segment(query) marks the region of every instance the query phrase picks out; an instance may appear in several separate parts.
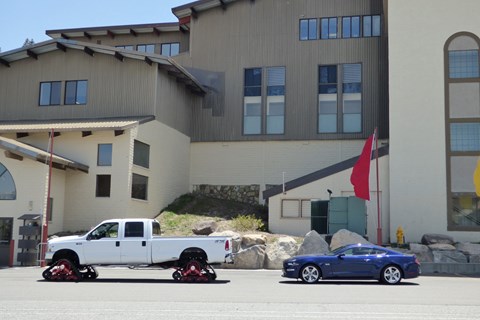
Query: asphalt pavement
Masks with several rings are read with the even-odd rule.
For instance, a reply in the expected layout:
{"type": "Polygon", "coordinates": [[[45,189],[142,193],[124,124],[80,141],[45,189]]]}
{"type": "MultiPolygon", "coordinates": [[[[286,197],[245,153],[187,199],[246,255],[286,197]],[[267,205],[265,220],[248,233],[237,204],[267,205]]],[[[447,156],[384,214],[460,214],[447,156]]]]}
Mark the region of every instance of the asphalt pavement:
{"type": "Polygon", "coordinates": [[[306,285],[294,280],[282,278],[280,271],[257,270],[217,270],[218,278],[214,283],[175,283],[171,277],[172,270],[132,270],[125,268],[98,268],[100,274],[98,280],[79,282],[46,282],[41,276],[43,268],[35,267],[0,268],[0,320],[30,319],[35,320],[98,319],[170,319],[174,320],[197,319],[348,319],[418,319],[453,320],[480,319],[480,305],[478,296],[480,292],[480,278],[469,277],[423,276],[405,281],[395,286],[383,285],[376,281],[323,281],[313,285],[306,285]]]}

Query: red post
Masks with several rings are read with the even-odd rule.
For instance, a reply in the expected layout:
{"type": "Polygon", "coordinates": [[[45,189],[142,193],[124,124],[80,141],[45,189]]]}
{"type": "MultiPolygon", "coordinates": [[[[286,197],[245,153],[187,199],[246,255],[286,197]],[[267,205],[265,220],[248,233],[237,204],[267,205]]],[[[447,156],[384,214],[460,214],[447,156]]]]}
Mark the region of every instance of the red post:
{"type": "Polygon", "coordinates": [[[377,198],[377,220],[378,218],[377,224],[378,222],[377,229],[377,243],[380,247],[383,243],[382,238],[382,230],[381,219],[380,202],[379,175],[378,154],[378,139],[377,128],[375,128],[375,139],[376,145],[375,152],[376,164],[376,168],[377,198]]]}
{"type": "MultiPolygon", "coordinates": [[[[54,133],[54,129],[51,129],[50,138],[50,150],[49,169],[47,189],[47,201],[45,213],[43,219],[42,232],[42,236],[41,243],[43,244],[47,243],[48,233],[48,228],[49,214],[50,204],[51,182],[53,162],[53,153],[54,133]]],[[[46,249],[44,245],[40,245],[41,255],[41,262],[40,266],[44,268],[46,264],[45,261],[45,257],[46,249]]]]}
{"type": "Polygon", "coordinates": [[[13,240],[10,240],[10,246],[9,250],[10,248],[9,254],[10,252],[9,259],[9,267],[13,267],[14,255],[15,244],[15,240],[11,239],[13,240]]]}

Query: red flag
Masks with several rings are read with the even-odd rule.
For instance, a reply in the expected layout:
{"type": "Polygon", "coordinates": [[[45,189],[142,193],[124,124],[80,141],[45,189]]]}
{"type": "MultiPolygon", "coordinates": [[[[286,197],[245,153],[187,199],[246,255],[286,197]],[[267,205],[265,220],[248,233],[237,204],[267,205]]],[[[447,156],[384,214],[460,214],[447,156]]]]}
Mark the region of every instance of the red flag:
{"type": "Polygon", "coordinates": [[[354,165],[350,179],[350,181],[354,187],[355,196],[362,199],[370,200],[369,178],[370,170],[370,165],[373,142],[375,136],[375,132],[373,135],[368,138],[364,146],[361,154],[356,164],[354,165]]]}

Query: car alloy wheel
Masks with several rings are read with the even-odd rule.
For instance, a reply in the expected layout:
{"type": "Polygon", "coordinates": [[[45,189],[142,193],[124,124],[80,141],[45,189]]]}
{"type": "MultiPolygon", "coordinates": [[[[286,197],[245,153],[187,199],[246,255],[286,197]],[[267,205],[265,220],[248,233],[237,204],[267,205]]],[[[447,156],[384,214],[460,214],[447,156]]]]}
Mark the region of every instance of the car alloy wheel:
{"type": "Polygon", "coordinates": [[[320,271],[318,267],[314,265],[308,265],[304,267],[303,267],[300,272],[301,280],[306,283],[313,283],[317,282],[320,278],[320,271]]]}
{"type": "Polygon", "coordinates": [[[401,272],[399,268],[395,266],[391,265],[388,265],[382,272],[382,282],[386,283],[387,284],[396,284],[400,282],[401,278],[401,272]]]}

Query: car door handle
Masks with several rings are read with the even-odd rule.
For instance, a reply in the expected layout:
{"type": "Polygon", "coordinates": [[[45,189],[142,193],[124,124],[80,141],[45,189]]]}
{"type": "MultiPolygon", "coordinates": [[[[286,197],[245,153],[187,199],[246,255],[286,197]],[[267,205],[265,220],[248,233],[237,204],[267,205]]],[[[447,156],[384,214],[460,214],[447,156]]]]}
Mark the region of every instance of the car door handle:
{"type": "Polygon", "coordinates": [[[146,241],[142,241],[142,246],[145,247],[146,245],[146,241]]]}
{"type": "Polygon", "coordinates": [[[120,245],[120,241],[116,241],[116,247],[119,247],[120,245]]]}
{"type": "Polygon", "coordinates": [[[369,262],[371,259],[364,259],[365,262],[369,262]]]}

